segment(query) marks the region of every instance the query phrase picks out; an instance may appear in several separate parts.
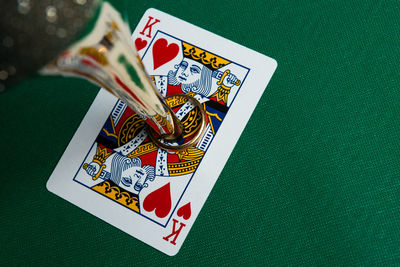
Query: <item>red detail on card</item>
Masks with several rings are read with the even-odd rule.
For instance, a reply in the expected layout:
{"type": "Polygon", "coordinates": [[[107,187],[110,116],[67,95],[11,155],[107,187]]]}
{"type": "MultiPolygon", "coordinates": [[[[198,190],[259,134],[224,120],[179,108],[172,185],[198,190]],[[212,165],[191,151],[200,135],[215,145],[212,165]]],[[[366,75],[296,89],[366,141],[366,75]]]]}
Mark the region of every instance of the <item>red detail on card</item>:
{"type": "Polygon", "coordinates": [[[153,68],[154,70],[165,64],[173,59],[178,55],[179,51],[179,46],[175,43],[168,44],[167,40],[163,38],[160,38],[154,43],[152,51],[153,51],[153,68]]]}
{"type": "Polygon", "coordinates": [[[190,202],[189,202],[183,206],[182,207],[178,209],[177,214],[178,217],[183,217],[183,219],[188,220],[190,218],[191,214],[191,209],[190,202]]]}
{"type": "Polygon", "coordinates": [[[91,61],[86,59],[82,59],[81,62],[83,64],[89,66],[93,68],[98,69],[98,67],[91,61]]]}
{"type": "Polygon", "coordinates": [[[145,35],[145,31],[148,30],[148,32],[146,36],[149,38],[152,38],[152,34],[151,36],[152,27],[157,23],[161,21],[159,19],[155,19],[154,22],[151,22],[153,18],[153,17],[150,16],[149,15],[148,20],[145,26],[141,32],[140,33],[141,35],[145,35]]]}
{"type": "Polygon", "coordinates": [[[183,92],[181,88],[181,85],[183,84],[176,85],[172,85],[168,84],[166,96],[172,95],[175,94],[183,94],[183,92]]]}
{"type": "Polygon", "coordinates": [[[139,51],[145,47],[146,47],[147,43],[147,41],[140,38],[137,38],[135,41],[135,46],[137,50],[138,51],[139,51]]]}
{"type": "Polygon", "coordinates": [[[172,241],[170,243],[174,245],[176,245],[176,241],[181,231],[186,225],[181,222],[180,222],[175,219],[173,219],[173,225],[171,234],[167,236],[166,236],[162,238],[166,241],[169,241],[169,238],[173,237],[172,241]],[[180,224],[179,228],[177,228],[177,225],[179,222],[180,224]]]}
{"type": "Polygon", "coordinates": [[[170,182],[162,187],[154,191],[148,195],[145,199],[143,203],[143,207],[146,211],[150,212],[154,210],[157,217],[162,218],[166,217],[169,213],[171,209],[171,201],[170,182]]]}
{"type": "MultiPolygon", "coordinates": [[[[140,156],[141,162],[142,162],[142,166],[145,165],[154,165],[155,161],[156,163],[157,155],[157,150],[153,151],[152,151],[140,156]]],[[[149,143],[144,141],[143,144],[149,143]]]]}

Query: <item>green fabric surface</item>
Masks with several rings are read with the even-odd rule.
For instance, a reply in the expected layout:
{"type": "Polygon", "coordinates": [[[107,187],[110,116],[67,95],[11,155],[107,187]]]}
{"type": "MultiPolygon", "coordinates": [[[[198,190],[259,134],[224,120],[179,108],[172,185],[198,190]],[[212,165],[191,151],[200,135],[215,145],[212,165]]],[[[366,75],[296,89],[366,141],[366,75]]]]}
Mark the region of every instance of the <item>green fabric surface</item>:
{"type": "Polygon", "coordinates": [[[173,257],[167,256],[45,190],[46,182],[98,91],[98,87],[81,80],[56,77],[34,77],[0,94],[0,180],[0,265],[36,264],[87,265],[233,265],[270,265],[274,266],[301,265],[400,265],[400,80],[398,68],[400,57],[400,1],[260,1],[179,1],[163,0],[144,2],[114,0],[114,4],[123,11],[133,29],[147,8],[154,7],[276,59],[278,68],[179,253],[173,257]]]}

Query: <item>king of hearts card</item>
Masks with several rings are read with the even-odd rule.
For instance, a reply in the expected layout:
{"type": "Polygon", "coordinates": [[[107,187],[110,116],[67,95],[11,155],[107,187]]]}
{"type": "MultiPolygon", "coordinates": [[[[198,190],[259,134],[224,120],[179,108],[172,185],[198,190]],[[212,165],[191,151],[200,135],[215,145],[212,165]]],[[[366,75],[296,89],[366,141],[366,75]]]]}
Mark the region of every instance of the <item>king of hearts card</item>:
{"type": "Polygon", "coordinates": [[[176,254],[181,246],[219,175],[244,127],[276,67],[276,62],[272,59],[157,10],[148,9],[133,34],[132,39],[147,72],[161,95],[168,98],[168,104],[188,131],[195,131],[199,128],[200,120],[193,120],[198,111],[182,101],[179,95],[185,94],[193,97],[201,103],[206,115],[206,124],[205,133],[197,144],[180,151],[168,151],[158,147],[148,136],[146,124],[141,117],[124,103],[102,90],[95,100],[51,177],[48,183],[49,190],[137,238],[170,255],[176,254]]]}

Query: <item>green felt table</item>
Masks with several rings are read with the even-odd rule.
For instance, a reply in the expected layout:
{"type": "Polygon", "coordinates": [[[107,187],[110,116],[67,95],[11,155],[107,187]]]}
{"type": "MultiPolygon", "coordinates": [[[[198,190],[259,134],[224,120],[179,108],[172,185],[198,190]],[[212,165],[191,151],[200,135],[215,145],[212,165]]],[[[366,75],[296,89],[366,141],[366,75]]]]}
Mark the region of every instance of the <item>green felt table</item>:
{"type": "Polygon", "coordinates": [[[400,265],[400,80],[398,67],[400,59],[400,1],[210,1],[114,1],[116,7],[126,12],[131,28],[135,26],[147,8],[154,7],[276,59],[278,68],[179,253],[173,257],[167,256],[47,191],[46,182],[98,91],[98,87],[81,80],[58,77],[32,77],[0,94],[0,263],[6,265],[32,264],[93,265],[328,265],[400,265]]]}

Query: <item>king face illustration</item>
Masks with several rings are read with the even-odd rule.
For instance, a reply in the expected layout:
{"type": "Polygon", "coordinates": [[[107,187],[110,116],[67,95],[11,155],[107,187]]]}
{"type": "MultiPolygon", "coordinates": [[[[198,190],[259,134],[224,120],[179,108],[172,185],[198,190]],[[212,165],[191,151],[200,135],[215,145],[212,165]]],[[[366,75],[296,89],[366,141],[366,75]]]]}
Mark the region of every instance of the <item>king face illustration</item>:
{"type": "Polygon", "coordinates": [[[229,70],[220,71],[219,69],[229,64],[230,62],[211,53],[184,42],[181,42],[183,58],[179,64],[175,64],[172,69],[170,69],[166,75],[160,75],[152,76],[160,92],[165,96],[176,94],[188,93],[197,94],[203,97],[208,97],[213,98],[222,104],[227,104],[227,97],[232,87],[240,84],[240,80],[229,70]]]}
{"type": "Polygon", "coordinates": [[[176,72],[171,70],[168,74],[168,84],[176,86],[181,85],[181,89],[183,93],[187,93],[192,92],[197,93],[203,96],[208,96],[210,92],[211,88],[212,76],[212,71],[207,67],[203,65],[196,61],[189,58],[185,58],[179,65],[174,65],[176,72]]]}

